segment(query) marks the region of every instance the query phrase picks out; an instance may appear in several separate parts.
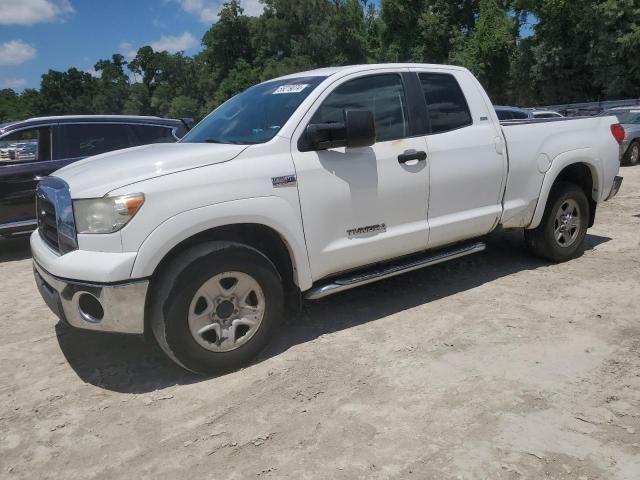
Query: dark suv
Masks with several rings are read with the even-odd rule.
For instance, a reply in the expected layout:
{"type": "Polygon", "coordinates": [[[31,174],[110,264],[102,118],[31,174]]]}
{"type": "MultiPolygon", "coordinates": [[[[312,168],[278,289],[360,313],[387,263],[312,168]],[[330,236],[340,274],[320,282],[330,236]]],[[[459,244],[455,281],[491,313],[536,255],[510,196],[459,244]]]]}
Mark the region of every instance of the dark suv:
{"type": "Polygon", "coordinates": [[[188,131],[190,124],[188,120],[165,119],[157,117],[123,116],[61,116],[37,118],[0,125],[0,237],[31,232],[36,228],[35,209],[35,188],[39,179],[75,161],[94,155],[120,149],[152,143],[175,142],[188,131]]]}

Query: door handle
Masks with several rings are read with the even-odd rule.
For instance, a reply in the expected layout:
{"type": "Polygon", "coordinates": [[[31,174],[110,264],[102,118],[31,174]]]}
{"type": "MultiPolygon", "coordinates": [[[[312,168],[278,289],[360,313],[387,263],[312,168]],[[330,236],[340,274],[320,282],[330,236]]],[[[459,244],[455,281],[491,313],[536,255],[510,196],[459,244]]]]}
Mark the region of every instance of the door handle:
{"type": "Polygon", "coordinates": [[[427,153],[423,151],[417,151],[415,152],[406,152],[398,156],[398,163],[404,164],[408,162],[413,160],[424,161],[427,159],[427,153]]]}

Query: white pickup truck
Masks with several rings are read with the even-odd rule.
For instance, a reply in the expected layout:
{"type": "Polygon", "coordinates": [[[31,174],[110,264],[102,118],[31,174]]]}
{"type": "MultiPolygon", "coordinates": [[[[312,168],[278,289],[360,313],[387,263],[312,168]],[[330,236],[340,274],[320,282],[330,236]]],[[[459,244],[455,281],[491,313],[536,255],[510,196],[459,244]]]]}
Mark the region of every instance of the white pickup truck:
{"type": "Polygon", "coordinates": [[[617,176],[624,131],[613,117],[518,121],[501,125],[486,93],[471,73],[460,67],[417,64],[384,64],[322,69],[283,77],[254,86],[221,105],[176,144],[150,145],[99,155],[63,168],[41,182],[37,190],[38,230],[30,237],[36,283],[48,306],[64,321],[76,328],[134,334],[152,333],[168,356],[187,370],[207,374],[236,368],[251,359],[265,345],[290,306],[451,259],[481,251],[485,244],[474,240],[498,228],[523,230],[532,252],[555,262],[575,257],[594,218],[597,205],[617,194],[623,178],[617,176]]]}

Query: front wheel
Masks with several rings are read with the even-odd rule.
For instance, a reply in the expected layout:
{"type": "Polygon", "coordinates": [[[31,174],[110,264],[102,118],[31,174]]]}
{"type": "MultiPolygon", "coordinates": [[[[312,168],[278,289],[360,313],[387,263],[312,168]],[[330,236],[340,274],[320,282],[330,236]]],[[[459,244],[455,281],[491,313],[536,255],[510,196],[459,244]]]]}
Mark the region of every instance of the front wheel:
{"type": "Polygon", "coordinates": [[[208,375],[236,369],[250,361],[267,343],[274,329],[282,318],[284,300],[283,285],[279,273],[270,260],[257,250],[241,244],[229,242],[212,242],[193,247],[180,255],[163,271],[154,289],[151,308],[151,324],[153,333],[163,351],[180,366],[196,373],[208,375]]]}
{"type": "Polygon", "coordinates": [[[530,230],[525,230],[525,239],[528,246],[533,253],[546,259],[556,262],[562,262],[573,258],[577,255],[586,235],[590,214],[589,202],[583,190],[575,184],[565,182],[561,182],[554,186],[549,196],[541,223],[537,228],[530,230]]]}

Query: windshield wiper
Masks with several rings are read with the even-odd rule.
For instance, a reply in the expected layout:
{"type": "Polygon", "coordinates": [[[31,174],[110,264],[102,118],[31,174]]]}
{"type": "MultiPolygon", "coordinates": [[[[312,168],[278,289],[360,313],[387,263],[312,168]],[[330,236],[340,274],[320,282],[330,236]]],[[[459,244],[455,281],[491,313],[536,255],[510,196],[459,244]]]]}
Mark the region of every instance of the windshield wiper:
{"type": "Polygon", "coordinates": [[[213,138],[209,138],[204,140],[205,143],[209,143],[226,144],[230,142],[225,142],[219,139],[213,138]]]}

